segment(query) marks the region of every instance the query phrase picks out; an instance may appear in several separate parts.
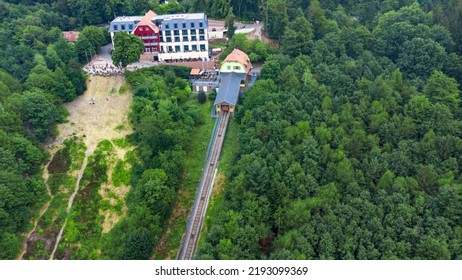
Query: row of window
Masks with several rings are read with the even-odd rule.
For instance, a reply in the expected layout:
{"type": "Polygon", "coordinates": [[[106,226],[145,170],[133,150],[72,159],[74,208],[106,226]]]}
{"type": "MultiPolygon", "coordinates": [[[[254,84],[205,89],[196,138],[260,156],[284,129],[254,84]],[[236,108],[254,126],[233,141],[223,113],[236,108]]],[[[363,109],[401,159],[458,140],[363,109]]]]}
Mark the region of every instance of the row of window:
{"type": "Polygon", "coordinates": [[[144,40],[143,43],[146,44],[157,44],[159,43],[155,40],[144,40]]]}
{"type": "MultiPolygon", "coordinates": [[[[190,24],[190,28],[194,28],[196,27],[194,22],[191,22],[190,24]]],[[[178,24],[176,23],[173,24],[173,29],[178,29],[178,24]]],[[[171,24],[165,24],[165,29],[170,29],[171,24]]],[[[183,29],[188,27],[186,23],[182,23],[182,25],[181,25],[183,29]]],[[[202,28],[203,26],[203,22],[199,22],[199,27],[202,28]]]]}
{"type": "MultiPolygon", "coordinates": [[[[239,70],[242,68],[239,66],[233,66],[233,70],[239,70]]],[[[227,70],[231,70],[231,66],[228,65],[227,68],[227,70]]]]}
{"type": "MultiPolygon", "coordinates": [[[[191,36],[191,40],[189,40],[188,36],[183,36],[182,38],[182,42],[195,41],[197,41],[197,36],[191,36]]],[[[175,37],[172,39],[172,37],[168,36],[166,38],[166,42],[172,42],[172,40],[175,42],[180,42],[180,37],[175,37]]],[[[199,36],[199,41],[205,41],[205,37],[206,36],[203,35],[199,36]]],[[[163,38],[161,36],[160,41],[160,42],[164,42],[163,38]]]]}
{"type": "MultiPolygon", "coordinates": [[[[145,53],[150,53],[151,52],[151,48],[147,47],[145,49],[145,53]]],[[[157,52],[158,51],[157,47],[153,47],[152,50],[152,52],[157,52]]]]}
{"type": "Polygon", "coordinates": [[[145,28],[141,26],[139,27],[139,31],[144,31],[144,30],[148,31],[151,30],[151,29],[147,27],[145,28]]]}
{"type": "MultiPolygon", "coordinates": [[[[118,31],[120,26],[120,30],[124,31],[126,30],[130,31],[133,30],[133,24],[129,23],[131,24],[125,24],[117,25],[119,24],[114,24],[113,27],[115,31],[118,31]],[[127,28],[128,25],[128,30],[127,28]]],[[[183,35],[188,34],[188,30],[184,28],[186,28],[186,25],[183,23],[183,35]]],[[[203,34],[205,33],[204,29],[199,29],[199,34],[203,34]]],[[[175,35],[179,35],[179,30],[173,30],[173,32],[175,35]]],[[[196,34],[196,29],[191,29],[191,34],[196,34]]],[[[168,36],[169,35],[171,34],[171,30],[167,30],[166,32],[168,36]]],[[[139,29],[140,31],[144,31],[144,27],[140,26],[139,29]]],[[[191,28],[195,28],[194,25],[194,23],[191,23],[191,28]]],[[[199,25],[200,28],[202,28],[202,21],[199,25]]],[[[169,29],[167,23],[166,28],[167,29],[169,29]]],[[[146,30],[149,30],[148,26],[147,28],[146,26],[146,30]]],[[[177,25],[176,22],[175,25],[177,25]]],[[[176,26],[175,29],[177,28],[176,26]]]]}
{"type": "MultiPolygon", "coordinates": [[[[199,45],[194,45],[190,46],[186,45],[181,48],[181,46],[173,46],[175,47],[170,46],[166,47],[165,50],[170,53],[173,52],[182,52],[197,51],[198,49],[201,51],[206,51],[206,46],[203,44],[199,45]],[[191,50],[190,48],[191,46],[191,50]]],[[[161,47],[161,50],[164,51],[164,47],[161,47]]]]}
{"type": "MultiPolygon", "coordinates": [[[[179,35],[180,35],[180,30],[173,30],[173,35],[179,35]]],[[[185,36],[186,35],[188,35],[188,30],[182,30],[181,35],[185,36]]],[[[191,35],[196,35],[196,29],[191,29],[190,32],[191,35]]],[[[164,31],[166,32],[164,33],[168,36],[172,35],[172,34],[171,30],[164,31]]],[[[199,34],[205,34],[205,33],[204,29],[199,29],[199,34]]]]}
{"type": "MultiPolygon", "coordinates": [[[[127,30],[126,27],[126,25],[125,24],[121,24],[120,27],[121,29],[120,30],[124,31],[127,30]]],[[[116,31],[118,31],[119,30],[119,26],[120,25],[113,25],[113,29],[116,31]]],[[[128,29],[129,31],[133,30],[133,24],[128,24],[128,29]]]]}

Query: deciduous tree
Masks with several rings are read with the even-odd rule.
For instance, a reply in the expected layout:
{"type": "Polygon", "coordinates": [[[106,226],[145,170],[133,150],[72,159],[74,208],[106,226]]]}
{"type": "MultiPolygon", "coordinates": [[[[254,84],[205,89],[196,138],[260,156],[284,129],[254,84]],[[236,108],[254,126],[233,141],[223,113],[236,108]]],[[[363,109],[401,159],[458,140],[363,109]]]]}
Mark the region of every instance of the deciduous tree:
{"type": "Polygon", "coordinates": [[[123,68],[132,63],[139,61],[140,56],[143,52],[144,48],[143,42],[137,36],[129,34],[122,32],[117,32],[114,36],[114,49],[112,53],[112,60],[115,65],[121,65],[123,68]]]}

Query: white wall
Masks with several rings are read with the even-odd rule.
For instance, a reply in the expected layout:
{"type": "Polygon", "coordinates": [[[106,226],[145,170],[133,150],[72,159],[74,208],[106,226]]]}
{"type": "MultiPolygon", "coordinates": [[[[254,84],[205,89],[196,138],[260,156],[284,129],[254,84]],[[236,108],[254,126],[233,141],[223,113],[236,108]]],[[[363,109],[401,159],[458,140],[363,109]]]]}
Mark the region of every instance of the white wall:
{"type": "Polygon", "coordinates": [[[183,53],[185,52],[173,53],[159,53],[159,58],[160,60],[171,59],[176,59],[195,58],[208,58],[208,51],[198,52],[200,51],[196,52],[191,52],[183,53]]]}
{"type": "Polygon", "coordinates": [[[223,30],[221,31],[214,31],[208,32],[209,38],[210,39],[220,39],[224,38],[224,34],[223,30]]]}

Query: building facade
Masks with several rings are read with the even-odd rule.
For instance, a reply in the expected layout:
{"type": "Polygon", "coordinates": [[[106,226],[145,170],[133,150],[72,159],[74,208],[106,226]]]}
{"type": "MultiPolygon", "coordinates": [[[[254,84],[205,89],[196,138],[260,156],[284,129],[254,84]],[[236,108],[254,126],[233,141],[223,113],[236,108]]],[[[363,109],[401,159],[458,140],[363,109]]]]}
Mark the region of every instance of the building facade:
{"type": "Polygon", "coordinates": [[[229,112],[233,115],[237,104],[241,88],[245,86],[249,79],[252,67],[250,60],[247,54],[238,49],[234,49],[224,60],[221,66],[219,79],[220,83],[217,93],[217,96],[214,103],[216,112],[229,112]]]}
{"type": "Polygon", "coordinates": [[[136,35],[144,42],[144,54],[151,54],[153,60],[167,61],[176,60],[209,60],[208,35],[207,29],[208,27],[208,19],[204,13],[157,15],[152,11],[148,11],[144,16],[118,17],[111,22],[109,31],[112,39],[116,32],[125,32],[136,35]]]}
{"type": "Polygon", "coordinates": [[[160,31],[159,27],[154,24],[149,18],[153,18],[156,14],[150,10],[140,21],[135,27],[131,34],[137,35],[144,43],[144,54],[154,54],[160,50],[160,38],[159,31],[160,31]]]}
{"type": "Polygon", "coordinates": [[[220,71],[222,73],[230,73],[232,72],[237,73],[241,73],[245,74],[250,75],[250,71],[252,67],[250,60],[247,54],[242,51],[238,49],[234,49],[224,60],[221,66],[220,71]]]}

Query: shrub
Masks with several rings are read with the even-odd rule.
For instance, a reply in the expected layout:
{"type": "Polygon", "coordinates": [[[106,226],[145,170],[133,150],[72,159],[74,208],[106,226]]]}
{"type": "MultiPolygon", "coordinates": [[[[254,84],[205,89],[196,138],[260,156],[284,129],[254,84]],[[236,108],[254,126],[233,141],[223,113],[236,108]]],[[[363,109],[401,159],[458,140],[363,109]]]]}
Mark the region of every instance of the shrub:
{"type": "Polygon", "coordinates": [[[142,228],[137,230],[131,234],[124,247],[123,259],[132,260],[145,260],[149,258],[154,244],[152,234],[146,228],[142,228]]]}
{"type": "Polygon", "coordinates": [[[206,102],[207,98],[205,92],[201,91],[198,94],[198,101],[200,104],[204,104],[206,102]]]}
{"type": "Polygon", "coordinates": [[[208,95],[209,100],[210,100],[214,101],[216,98],[217,94],[216,90],[213,90],[209,92],[208,95]]]}

